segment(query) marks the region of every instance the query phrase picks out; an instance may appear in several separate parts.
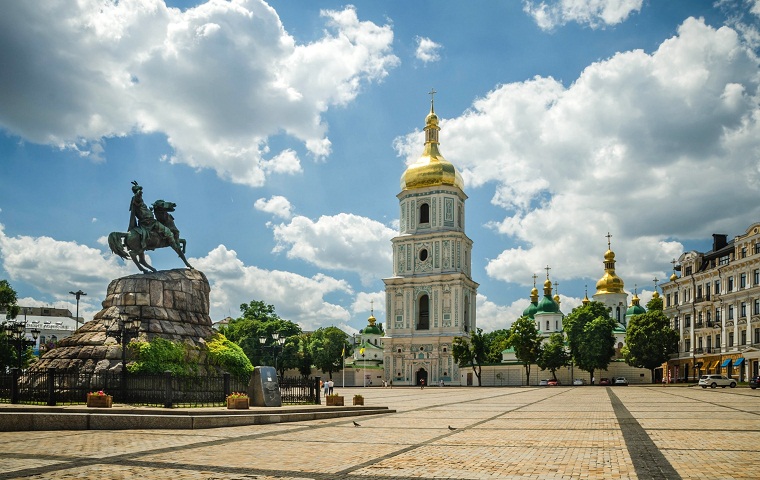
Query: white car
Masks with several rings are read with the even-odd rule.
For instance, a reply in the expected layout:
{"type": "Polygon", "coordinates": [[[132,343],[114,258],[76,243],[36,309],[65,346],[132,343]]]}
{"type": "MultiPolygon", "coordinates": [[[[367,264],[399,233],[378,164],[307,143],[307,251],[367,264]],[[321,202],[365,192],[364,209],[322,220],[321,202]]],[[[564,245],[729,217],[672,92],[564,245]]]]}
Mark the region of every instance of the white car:
{"type": "Polygon", "coordinates": [[[613,385],[619,385],[628,386],[628,382],[626,378],[624,377],[615,377],[613,381],[613,385]]]}
{"type": "Polygon", "coordinates": [[[548,386],[548,379],[544,379],[539,381],[539,386],[548,386]]]}
{"type": "Polygon", "coordinates": [[[702,375],[699,380],[698,385],[705,389],[709,386],[711,388],[715,388],[718,386],[725,388],[726,387],[735,388],[737,384],[736,380],[722,375],[714,374],[708,375],[702,375]]]}
{"type": "Polygon", "coordinates": [[[585,381],[582,379],[574,379],[573,381],[573,385],[576,386],[580,386],[585,385],[585,381]]]}

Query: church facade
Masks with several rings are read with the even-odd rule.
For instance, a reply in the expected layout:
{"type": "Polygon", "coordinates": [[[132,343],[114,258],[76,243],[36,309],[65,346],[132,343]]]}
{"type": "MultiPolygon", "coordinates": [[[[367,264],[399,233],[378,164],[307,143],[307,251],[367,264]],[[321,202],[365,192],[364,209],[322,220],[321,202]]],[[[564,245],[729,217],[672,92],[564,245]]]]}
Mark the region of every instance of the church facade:
{"type": "Polygon", "coordinates": [[[418,161],[408,167],[401,177],[401,191],[397,196],[400,208],[400,222],[399,235],[392,239],[393,259],[393,276],[384,280],[385,285],[387,318],[383,340],[385,381],[397,385],[411,385],[460,383],[459,369],[452,355],[453,338],[467,336],[476,328],[476,301],[478,284],[471,279],[471,258],[473,241],[465,234],[465,196],[461,174],[439,152],[438,134],[440,129],[431,99],[431,109],[426,118],[424,151],[418,161]]]}

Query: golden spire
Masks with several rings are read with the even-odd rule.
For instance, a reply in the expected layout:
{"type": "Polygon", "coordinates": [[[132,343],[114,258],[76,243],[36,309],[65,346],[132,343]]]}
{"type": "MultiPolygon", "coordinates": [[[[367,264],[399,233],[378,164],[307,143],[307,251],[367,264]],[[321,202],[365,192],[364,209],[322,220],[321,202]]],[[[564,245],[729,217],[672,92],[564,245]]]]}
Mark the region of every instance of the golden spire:
{"type": "Polygon", "coordinates": [[[660,296],[657,290],[659,280],[655,277],[653,281],[654,283],[654,292],[652,296],[652,298],[659,298],[660,296]]]}
{"type": "Polygon", "coordinates": [[[441,185],[450,185],[455,186],[463,190],[463,182],[460,174],[452,164],[445,159],[438,149],[439,142],[438,138],[439,126],[439,120],[434,111],[434,98],[435,90],[431,88],[431,105],[430,112],[425,119],[425,143],[422,155],[416,162],[408,167],[401,178],[401,189],[406,190],[441,185]]]}
{"type": "Polygon", "coordinates": [[[582,299],[582,303],[584,306],[589,304],[590,302],[587,295],[587,285],[585,285],[585,295],[583,301],[582,299]]]}
{"type": "Polygon", "coordinates": [[[676,263],[675,257],[671,262],[671,263],[673,266],[673,272],[671,276],[670,277],[670,281],[674,281],[678,278],[675,272],[675,266],[677,262],[676,263]]]}
{"type": "Polygon", "coordinates": [[[555,290],[555,294],[553,298],[553,299],[558,305],[562,302],[560,302],[560,298],[558,290],[559,282],[555,282],[554,284],[555,290]]]}
{"type": "Polygon", "coordinates": [[[538,301],[538,291],[536,287],[536,282],[537,276],[534,272],[533,277],[533,287],[531,291],[531,303],[537,303],[538,301]]]}
{"type": "Polygon", "coordinates": [[[374,300],[371,300],[371,314],[369,318],[368,319],[370,326],[374,326],[376,321],[376,319],[374,316],[374,300]]]}

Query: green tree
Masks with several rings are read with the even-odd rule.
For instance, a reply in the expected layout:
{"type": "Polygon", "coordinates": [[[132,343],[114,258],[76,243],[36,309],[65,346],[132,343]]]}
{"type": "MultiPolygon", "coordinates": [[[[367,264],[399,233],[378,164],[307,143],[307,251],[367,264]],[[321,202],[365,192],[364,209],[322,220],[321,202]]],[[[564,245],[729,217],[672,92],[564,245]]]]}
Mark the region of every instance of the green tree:
{"type": "Polygon", "coordinates": [[[502,352],[508,348],[508,342],[507,340],[510,334],[510,329],[500,329],[484,334],[485,340],[487,346],[486,363],[501,363],[503,357],[502,352]]]}
{"type": "Polygon", "coordinates": [[[567,335],[571,356],[575,364],[582,370],[588,371],[593,379],[595,369],[606,369],[615,353],[614,347],[615,343],[615,338],[613,334],[615,323],[609,316],[609,308],[601,302],[593,301],[575,308],[563,321],[563,328],[567,335]]]}
{"type": "Polygon", "coordinates": [[[348,343],[348,335],[337,327],[331,326],[321,328],[312,333],[308,349],[314,363],[315,367],[328,374],[330,379],[332,379],[332,373],[340,370],[343,365],[343,352],[349,351],[350,347],[348,343]]]}
{"type": "Polygon", "coordinates": [[[670,321],[661,310],[654,309],[642,314],[633,316],[629,322],[626,331],[625,343],[621,352],[626,363],[634,367],[650,369],[651,378],[654,383],[654,370],[666,362],[671,354],[678,351],[678,333],[670,327],[670,321]]]}
{"type": "Polygon", "coordinates": [[[564,333],[557,332],[550,335],[549,340],[543,347],[539,358],[537,364],[542,370],[549,370],[552,374],[553,379],[557,380],[556,371],[560,368],[569,365],[570,361],[570,355],[566,348],[565,344],[564,333]]]}
{"type": "MultiPolygon", "coordinates": [[[[0,311],[5,312],[7,320],[14,320],[19,312],[19,308],[17,304],[17,294],[10,284],[7,280],[0,280],[0,311]]],[[[9,343],[4,329],[0,327],[0,371],[4,372],[13,367],[18,366],[18,353],[12,344],[9,343]]],[[[22,364],[27,365],[33,356],[31,349],[26,349],[22,354],[22,364]]]]}
{"type": "Polygon", "coordinates": [[[298,367],[299,372],[302,376],[307,377],[311,375],[312,366],[314,362],[310,352],[309,346],[311,337],[311,335],[307,333],[302,333],[296,337],[298,342],[298,367]]]}
{"type": "Polygon", "coordinates": [[[661,297],[657,296],[653,296],[650,300],[646,305],[646,308],[648,312],[655,310],[662,311],[663,309],[663,301],[661,297]]]}
{"type": "Polygon", "coordinates": [[[469,337],[455,337],[452,346],[452,356],[460,368],[471,367],[478,381],[478,386],[481,386],[481,375],[482,365],[487,363],[487,356],[486,339],[481,328],[473,332],[472,331],[469,337]]]}
{"type": "Polygon", "coordinates": [[[278,371],[281,363],[288,366],[292,364],[290,357],[295,353],[290,344],[287,349],[274,346],[276,343],[272,335],[276,333],[286,338],[301,334],[301,329],[297,324],[279,317],[275,312],[275,307],[260,301],[255,300],[248,303],[243,303],[240,307],[242,314],[240,318],[231,320],[227,326],[220,328],[220,332],[227,338],[240,346],[253,365],[275,365],[275,349],[278,353],[278,371]],[[259,341],[262,336],[266,339],[264,345],[259,341]]]}
{"type": "Polygon", "coordinates": [[[9,320],[14,320],[19,312],[19,309],[17,305],[17,293],[11,286],[7,280],[0,280],[0,310],[6,313],[6,318],[9,320]]]}
{"type": "Polygon", "coordinates": [[[516,357],[524,367],[526,375],[526,379],[528,386],[530,383],[530,377],[531,365],[538,362],[542,350],[541,345],[542,341],[535,323],[530,317],[522,316],[513,323],[510,329],[510,334],[507,340],[507,345],[514,349],[516,357]]]}

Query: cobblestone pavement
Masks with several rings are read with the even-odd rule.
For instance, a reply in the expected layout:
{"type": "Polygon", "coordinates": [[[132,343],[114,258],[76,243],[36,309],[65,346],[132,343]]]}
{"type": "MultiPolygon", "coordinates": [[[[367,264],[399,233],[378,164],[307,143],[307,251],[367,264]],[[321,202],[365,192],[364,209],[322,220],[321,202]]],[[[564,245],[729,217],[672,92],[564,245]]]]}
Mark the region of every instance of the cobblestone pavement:
{"type": "Polygon", "coordinates": [[[200,430],[0,432],[0,478],[59,479],[260,479],[312,480],[507,479],[748,479],[759,477],[757,449],[760,444],[760,392],[744,388],[714,390],[671,386],[583,387],[465,388],[454,387],[338,389],[348,399],[361,390],[367,405],[381,405],[396,409],[398,413],[365,417],[338,418],[315,421],[200,430]]]}

